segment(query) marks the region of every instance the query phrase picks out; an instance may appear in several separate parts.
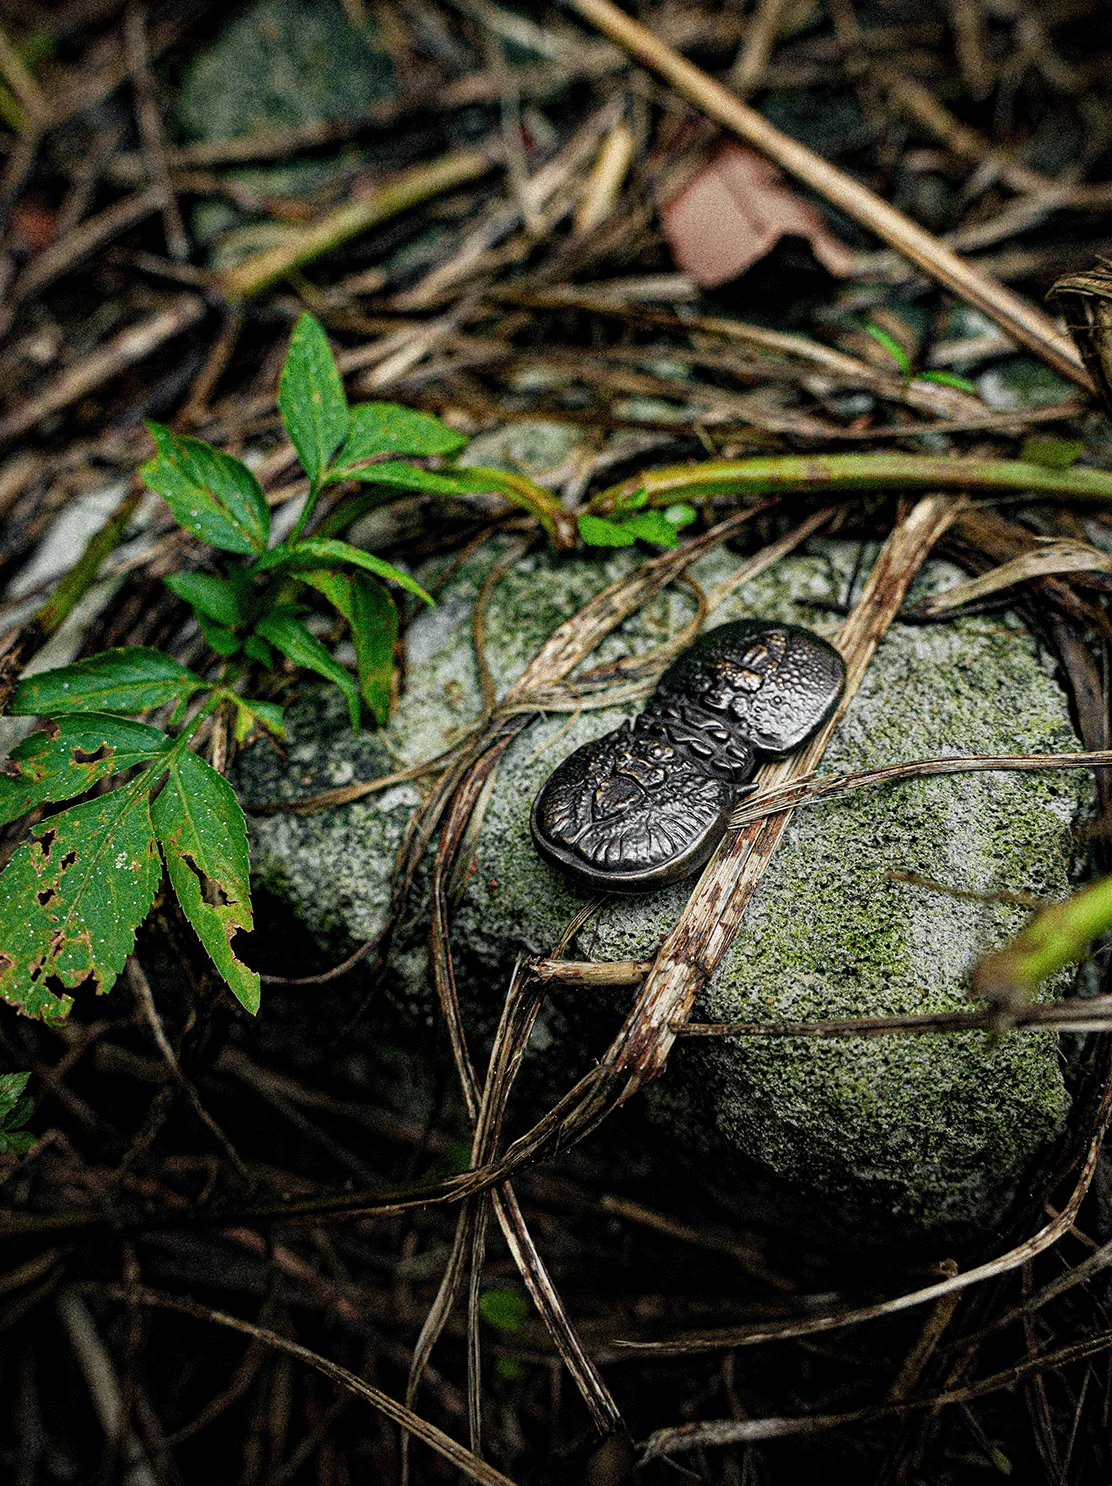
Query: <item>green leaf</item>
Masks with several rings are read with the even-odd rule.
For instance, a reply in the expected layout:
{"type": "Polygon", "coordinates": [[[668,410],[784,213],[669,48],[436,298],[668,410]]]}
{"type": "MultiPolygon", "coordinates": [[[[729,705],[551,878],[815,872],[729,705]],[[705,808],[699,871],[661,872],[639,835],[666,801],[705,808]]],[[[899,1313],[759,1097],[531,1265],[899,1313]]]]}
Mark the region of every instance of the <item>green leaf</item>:
{"type": "Polygon", "coordinates": [[[282,566],[286,566],[348,563],[394,582],[430,604],[434,602],[429,594],[411,577],[384,560],[362,549],[337,539],[312,537],[303,539],[291,547],[283,546],[275,547],[261,557],[255,566],[260,571],[282,566]]]}
{"type": "Polygon", "coordinates": [[[149,911],[162,872],[152,827],[147,783],[140,780],[51,817],[34,829],[32,841],[18,848],[0,880],[0,996],[28,1015],[55,1021],[67,1014],[73,999],[64,993],[90,980],[100,994],[109,991],[133,946],[136,929],[149,911]]]}
{"type": "Polygon", "coordinates": [[[392,460],[342,472],[335,477],[436,494],[455,495],[478,493],[502,492],[499,482],[487,473],[469,473],[466,468],[454,471],[450,474],[425,470],[401,461],[392,460]]]}
{"type": "Polygon", "coordinates": [[[483,1319],[499,1330],[509,1333],[520,1332],[529,1311],[528,1301],[518,1291],[507,1288],[493,1288],[482,1292],[479,1301],[479,1310],[483,1319]]]}
{"type": "Polygon", "coordinates": [[[99,780],[148,761],[171,745],[166,735],[152,726],[107,715],[87,713],[63,717],[48,730],[33,733],[13,750],[5,772],[0,772],[0,824],[16,819],[40,804],[68,799],[84,792],[99,780]]]}
{"type": "Polygon", "coordinates": [[[260,1006],[260,976],[236,957],[231,944],[237,931],[253,929],[246,820],[233,790],[226,780],[192,752],[182,751],[177,757],[165,785],[151,809],[151,817],[174,891],[185,913],[215,965],[243,1006],[254,1015],[260,1006]]]}
{"type": "Polygon", "coordinates": [[[242,622],[244,618],[240,601],[234,585],[226,579],[212,574],[192,573],[176,573],[164,577],[162,581],[170,590],[200,613],[228,628],[242,622]]]}
{"type": "Polygon", "coordinates": [[[213,651],[222,657],[228,658],[234,655],[241,649],[242,640],[230,630],[214,622],[203,614],[198,614],[197,619],[206,642],[213,651]]]}
{"type": "Polygon", "coordinates": [[[648,491],[644,486],[636,490],[618,498],[615,504],[615,509],[621,512],[634,511],[642,508],[648,503],[649,495],[648,491]]]}
{"type": "Polygon", "coordinates": [[[347,469],[361,461],[386,453],[415,456],[445,455],[455,452],[467,442],[466,438],[447,427],[441,420],[430,414],[410,409],[392,402],[367,402],[351,408],[349,433],[327,477],[331,480],[348,478],[347,469]]]}
{"type": "Polygon", "coordinates": [[[380,725],[385,725],[388,717],[395,648],[399,624],[397,609],[387,591],[375,580],[360,573],[348,574],[318,570],[300,573],[299,577],[319,590],[349,622],[357,660],[357,670],[361,694],[380,725]]]}
{"type": "Polygon", "coordinates": [[[164,498],[181,527],[219,549],[251,556],[266,549],[270,526],[270,514],[262,488],[255,476],[241,461],[197,439],[179,437],[163,425],[148,420],[147,426],[156,445],[156,457],[142,465],[139,472],[147,487],[164,498]]]}
{"type": "Polygon", "coordinates": [[[336,684],[343,693],[347,702],[352,729],[357,733],[359,729],[360,707],[358,689],[351,675],[310,632],[301,620],[289,615],[270,614],[258,623],[257,630],[267,641],[296,664],[315,671],[336,684]]]}
{"type": "Polygon", "coordinates": [[[913,375],[913,367],[907,352],[901,344],[890,334],[879,326],[872,322],[868,322],[863,327],[864,331],[890,354],[896,362],[904,376],[909,377],[913,375]]]}
{"type": "Polygon", "coordinates": [[[698,514],[695,508],[689,504],[683,502],[670,505],[664,509],[664,516],[675,528],[680,529],[685,527],[697,520],[698,514]]]}
{"type": "Polygon", "coordinates": [[[349,413],[342,382],[323,328],[312,315],[303,312],[295,326],[279,382],[278,405],[287,431],[304,469],[314,484],[319,482],[329,460],[348,433],[349,413]]]}
{"type": "Polygon", "coordinates": [[[166,655],[151,648],[137,646],[111,650],[72,664],[24,677],[15,690],[9,709],[12,714],[38,716],[89,711],[128,714],[140,713],[189,695],[210,683],[166,655]]]}
{"type": "Polygon", "coordinates": [[[0,1154],[23,1154],[35,1144],[37,1137],[19,1127],[25,1124],[33,1112],[33,1101],[29,1098],[21,1097],[31,1075],[25,1071],[0,1075],[0,1154]]]}
{"type": "Polygon", "coordinates": [[[674,547],[679,546],[676,526],[668,519],[664,512],[656,510],[645,510],[628,517],[622,524],[625,530],[631,533],[638,539],[661,546],[674,547]]]}
{"type": "Polygon", "coordinates": [[[1021,461],[1053,469],[1066,469],[1076,462],[1085,447],[1083,441],[1036,437],[1031,436],[1024,439],[1019,456],[1021,461]]]}
{"type": "Polygon", "coordinates": [[[620,524],[604,518],[585,513],[579,516],[577,523],[580,536],[587,545],[607,547],[623,547],[635,545],[636,537],[624,523],[620,524]]]}
{"type": "MultiPolygon", "coordinates": [[[[256,699],[247,699],[233,695],[232,699],[236,709],[235,733],[237,742],[242,743],[257,722],[268,732],[281,739],[285,739],[288,735],[284,724],[282,707],[276,704],[256,699]]],[[[259,645],[265,644],[260,640],[259,645]]]]}
{"type": "Polygon", "coordinates": [[[979,395],[976,385],[968,379],[957,374],[941,371],[929,371],[918,374],[917,380],[922,380],[954,388],[975,395],[979,395]]]}
{"type": "Polygon", "coordinates": [[[274,665],[273,651],[258,635],[251,635],[244,641],[244,650],[249,658],[269,669],[274,665]]]}

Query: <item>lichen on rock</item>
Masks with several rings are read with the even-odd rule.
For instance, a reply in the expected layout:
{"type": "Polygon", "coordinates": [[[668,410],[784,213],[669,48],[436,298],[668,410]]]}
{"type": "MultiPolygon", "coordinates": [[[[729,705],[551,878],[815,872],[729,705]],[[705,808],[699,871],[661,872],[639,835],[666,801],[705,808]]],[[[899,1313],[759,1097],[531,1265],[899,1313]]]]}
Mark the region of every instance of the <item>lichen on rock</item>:
{"type": "MultiPolygon", "coordinates": [[[[716,978],[695,1010],[697,1019],[759,1021],[961,1009],[970,965],[1017,930],[1026,913],[990,896],[1003,889],[1059,898],[1068,891],[1072,824],[1088,792],[1079,773],[942,776],[849,795],[797,811],[716,978]],[[970,900],[893,879],[899,871],[989,897],[970,900]]],[[[833,1040],[744,1038],[682,1041],[647,1099],[650,1112],[673,1140],[708,1155],[721,1188],[750,1174],[838,1214],[844,1224],[884,1238],[938,1239],[987,1227],[1005,1207],[1025,1169],[1063,1124],[1068,1100],[1053,1032],[1018,1032],[993,1045],[983,1034],[833,1040]],[[723,1153],[740,1163],[733,1178],[723,1153]]],[[[943,753],[1056,752],[1078,748],[1052,664],[1013,615],[891,628],[824,759],[823,769],[855,769],[943,753]]],[[[569,752],[638,710],[628,707],[549,716],[522,732],[504,756],[486,809],[468,885],[453,922],[463,994],[480,1031],[496,1017],[505,976],[518,953],[546,953],[585,898],[535,854],[529,835],[529,805],[547,775],[569,752]]],[[[353,741],[333,703],[312,692],[294,711],[290,768],[280,772],[257,753],[245,760],[242,782],[250,798],[300,795],[432,757],[465,733],[481,711],[469,616],[480,582],[499,550],[496,544],[470,559],[447,584],[437,608],[417,616],[408,637],[406,692],[388,730],[353,741]]],[[[253,826],[255,871],[337,948],[375,933],[385,914],[392,859],[419,791],[410,783],[320,816],[258,818],[253,826]]],[[[515,678],[552,628],[637,558],[623,552],[559,561],[538,552],[518,560],[494,590],[486,622],[488,661],[500,692],[515,678]]],[[[823,541],[740,587],[711,617],[711,625],[754,614],[805,623],[830,636],[837,626],[809,601],[841,598],[858,554],[856,544],[823,541]]],[[[522,1078],[547,1092],[567,1087],[603,1049],[625,1005],[580,993],[550,996],[522,1078]]],[[[692,883],[637,898],[610,899],[581,933],[572,954],[597,959],[646,958],[673,924],[692,883]]],[[[673,587],[606,641],[591,663],[660,644],[691,617],[691,598],[673,587]]],[[[395,967],[416,1010],[431,1004],[420,955],[410,944],[395,967]]],[[[721,550],[696,563],[691,576],[707,586],[730,574],[738,559],[721,550]]],[[[951,585],[960,575],[945,563],[931,563],[916,584],[920,594],[951,585]]]]}

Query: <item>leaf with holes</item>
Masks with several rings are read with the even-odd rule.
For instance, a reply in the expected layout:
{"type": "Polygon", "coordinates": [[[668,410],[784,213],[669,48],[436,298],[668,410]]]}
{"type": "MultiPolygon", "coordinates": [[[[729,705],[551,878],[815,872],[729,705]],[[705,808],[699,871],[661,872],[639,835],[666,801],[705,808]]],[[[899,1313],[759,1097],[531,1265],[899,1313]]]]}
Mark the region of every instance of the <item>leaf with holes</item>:
{"type": "Polygon", "coordinates": [[[304,469],[314,483],[319,482],[331,457],[348,433],[349,413],[342,382],[323,328],[312,315],[303,312],[295,326],[279,382],[278,406],[288,434],[304,469]]]}
{"type": "Polygon", "coordinates": [[[466,438],[448,427],[438,417],[390,402],[375,402],[357,404],[351,409],[349,433],[327,476],[330,481],[348,478],[351,467],[383,453],[417,456],[445,455],[455,452],[467,442],[466,438]]]}
{"type": "Polygon", "coordinates": [[[315,570],[297,574],[301,579],[319,590],[349,622],[356,655],[358,676],[361,694],[380,725],[385,725],[388,717],[394,652],[399,626],[398,612],[390,596],[381,584],[359,572],[352,574],[315,570]]]}
{"type": "Polygon", "coordinates": [[[30,1076],[26,1071],[0,1075],[0,1154],[23,1154],[35,1144],[37,1137],[29,1131],[21,1129],[33,1112],[33,1101],[23,1095],[30,1076]]]}
{"type": "Polygon", "coordinates": [[[185,750],[176,757],[165,786],[152,807],[151,816],[173,888],[186,915],[216,967],[243,1006],[254,1015],[260,1006],[260,978],[233,953],[232,942],[237,930],[251,931],[253,925],[250,892],[246,822],[234,791],[224,778],[196,755],[185,750]]]}
{"type": "Polygon", "coordinates": [[[260,621],[256,629],[262,637],[296,664],[311,669],[336,684],[343,693],[347,702],[353,732],[358,733],[360,713],[359,693],[354,680],[350,674],[309,631],[302,621],[290,615],[272,614],[260,621]]]}
{"type": "Polygon", "coordinates": [[[35,828],[32,841],[18,848],[0,880],[0,996],[26,1014],[52,1021],[66,1016],[73,999],[65,993],[90,980],[98,993],[109,991],[132,948],[136,930],[150,908],[162,873],[150,815],[149,778],[143,777],[131,784],[61,812],[35,828]]]}
{"type": "Polygon", "coordinates": [[[62,717],[47,730],[33,733],[14,749],[0,776],[0,823],[15,820],[40,804],[64,800],[85,792],[97,781],[149,761],[170,746],[170,740],[158,728],[112,716],[92,713],[62,717]]]}
{"type": "Polygon", "coordinates": [[[265,549],[269,535],[270,513],[262,487],[252,472],[241,461],[200,440],[178,436],[165,426],[149,420],[147,426],[156,447],[157,455],[139,468],[144,484],[167,502],[176,520],[186,530],[215,547],[238,554],[253,555],[265,549]]]}
{"type": "Polygon", "coordinates": [[[322,564],[350,564],[392,581],[431,604],[435,601],[414,579],[391,564],[373,554],[338,539],[312,537],[303,539],[291,547],[284,546],[272,548],[255,566],[259,571],[284,566],[292,567],[322,564]]]}
{"type": "Polygon", "coordinates": [[[107,651],[78,662],[25,677],[16,688],[8,710],[15,715],[45,716],[81,712],[138,714],[191,694],[209,685],[203,678],[162,653],[149,648],[136,646],[107,651]]]}

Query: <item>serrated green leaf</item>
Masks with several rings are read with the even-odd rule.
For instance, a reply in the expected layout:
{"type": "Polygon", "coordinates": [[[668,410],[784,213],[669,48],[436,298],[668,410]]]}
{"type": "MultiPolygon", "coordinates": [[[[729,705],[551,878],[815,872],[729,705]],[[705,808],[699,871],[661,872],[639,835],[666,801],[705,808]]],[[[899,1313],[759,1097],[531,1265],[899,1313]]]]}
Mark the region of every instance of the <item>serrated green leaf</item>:
{"type": "Polygon", "coordinates": [[[401,461],[392,460],[347,471],[335,477],[435,494],[454,495],[497,492],[501,494],[501,485],[488,473],[472,474],[465,469],[457,470],[449,474],[425,470],[401,461]]]}
{"type": "Polygon", "coordinates": [[[337,685],[347,701],[352,730],[357,733],[359,729],[360,707],[358,688],[351,675],[310,632],[302,621],[289,615],[270,614],[258,623],[257,630],[270,644],[298,665],[311,669],[337,685]]]}
{"type": "Polygon", "coordinates": [[[251,635],[244,641],[244,650],[249,658],[269,669],[273,666],[274,660],[273,653],[270,647],[257,635],[251,635]]]}
{"type": "Polygon", "coordinates": [[[241,649],[242,640],[230,630],[216,623],[203,614],[198,614],[197,619],[206,643],[217,654],[227,659],[234,655],[241,649]]]}
{"type": "Polygon", "coordinates": [[[40,804],[64,800],[85,792],[98,780],[149,761],[170,746],[170,740],[162,731],[148,725],[103,714],[88,713],[61,717],[49,730],[34,732],[12,751],[5,771],[0,773],[0,824],[15,820],[40,804]]]}
{"type": "Polygon", "coordinates": [[[430,605],[434,602],[431,597],[414,579],[383,559],[339,539],[311,537],[303,539],[291,547],[282,546],[272,549],[256,562],[256,569],[260,571],[283,566],[291,567],[322,564],[350,564],[389,580],[420,597],[430,605]]]}
{"type": "Polygon", "coordinates": [[[166,501],[180,526],[219,549],[251,556],[266,549],[270,526],[270,513],[262,488],[255,476],[241,461],[197,439],[180,437],[164,426],[149,420],[147,426],[156,445],[157,456],[143,465],[139,472],[146,485],[166,501]]]}
{"type": "Polygon", "coordinates": [[[162,873],[151,821],[148,787],[138,781],[59,813],[35,828],[32,841],[18,848],[0,880],[0,996],[26,1014],[53,1021],[66,1015],[73,999],[64,993],[90,980],[100,994],[110,990],[134,944],[135,931],[149,910],[162,873]]]}
{"type": "Polygon", "coordinates": [[[197,611],[227,628],[232,628],[244,619],[239,596],[234,585],[226,579],[213,574],[191,573],[176,573],[164,577],[162,581],[168,588],[197,611]]]}
{"type": "Polygon", "coordinates": [[[91,711],[129,715],[159,707],[208,686],[209,682],[163,653],[147,647],[136,646],[110,650],[78,662],[25,677],[16,688],[9,709],[12,714],[38,716],[91,711]]]}
{"type": "Polygon", "coordinates": [[[196,755],[185,750],[178,755],[163,788],[151,810],[152,821],[174,891],[186,915],[221,975],[247,1010],[255,1015],[260,1005],[260,978],[235,955],[231,943],[238,929],[250,932],[253,926],[250,892],[248,849],[245,817],[233,790],[226,780],[196,755]]]}
{"type": "Polygon", "coordinates": [[[578,516],[577,525],[581,538],[587,545],[606,547],[623,547],[635,545],[636,538],[624,522],[620,524],[604,518],[585,513],[578,516]]]}
{"type": "Polygon", "coordinates": [[[449,428],[436,416],[389,402],[367,402],[351,408],[349,432],[328,476],[330,480],[348,478],[346,471],[355,464],[383,453],[417,456],[445,455],[455,452],[466,443],[467,439],[449,428]]]}
{"type": "Polygon", "coordinates": [[[256,723],[260,724],[266,731],[281,739],[285,739],[288,735],[284,723],[282,707],[276,704],[256,699],[246,699],[236,696],[234,702],[236,709],[235,733],[237,742],[242,743],[256,723]]]}
{"type": "Polygon", "coordinates": [[[312,315],[303,312],[295,326],[279,382],[278,405],[285,426],[303,467],[313,482],[319,482],[329,460],[348,433],[349,413],[342,382],[323,328],[312,315]]]}
{"type": "Polygon", "coordinates": [[[33,1100],[22,1096],[30,1076],[26,1071],[0,1075],[0,1154],[23,1154],[35,1144],[37,1138],[30,1132],[21,1129],[33,1112],[33,1100]]]}
{"type": "Polygon", "coordinates": [[[349,622],[357,660],[357,671],[361,694],[380,725],[384,725],[388,717],[395,648],[399,625],[398,612],[388,592],[376,581],[360,572],[349,574],[314,570],[299,573],[299,577],[319,590],[349,622]]]}

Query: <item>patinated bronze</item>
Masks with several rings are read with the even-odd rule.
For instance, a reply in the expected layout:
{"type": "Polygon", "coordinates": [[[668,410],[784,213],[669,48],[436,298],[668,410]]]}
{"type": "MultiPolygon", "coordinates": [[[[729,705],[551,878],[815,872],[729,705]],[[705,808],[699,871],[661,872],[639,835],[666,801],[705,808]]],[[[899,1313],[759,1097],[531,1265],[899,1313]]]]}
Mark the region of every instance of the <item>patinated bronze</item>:
{"type": "Polygon", "coordinates": [[[643,892],[680,879],[702,867],[721,837],[737,799],[755,787],[750,781],[761,758],[785,756],[812,735],[832,713],[844,689],[845,667],[836,648],[801,626],[754,619],[721,625],[702,636],[668,668],[640,717],[573,752],[550,776],[534,803],[531,819],[533,837],[540,854],[592,890],[643,892]]]}

